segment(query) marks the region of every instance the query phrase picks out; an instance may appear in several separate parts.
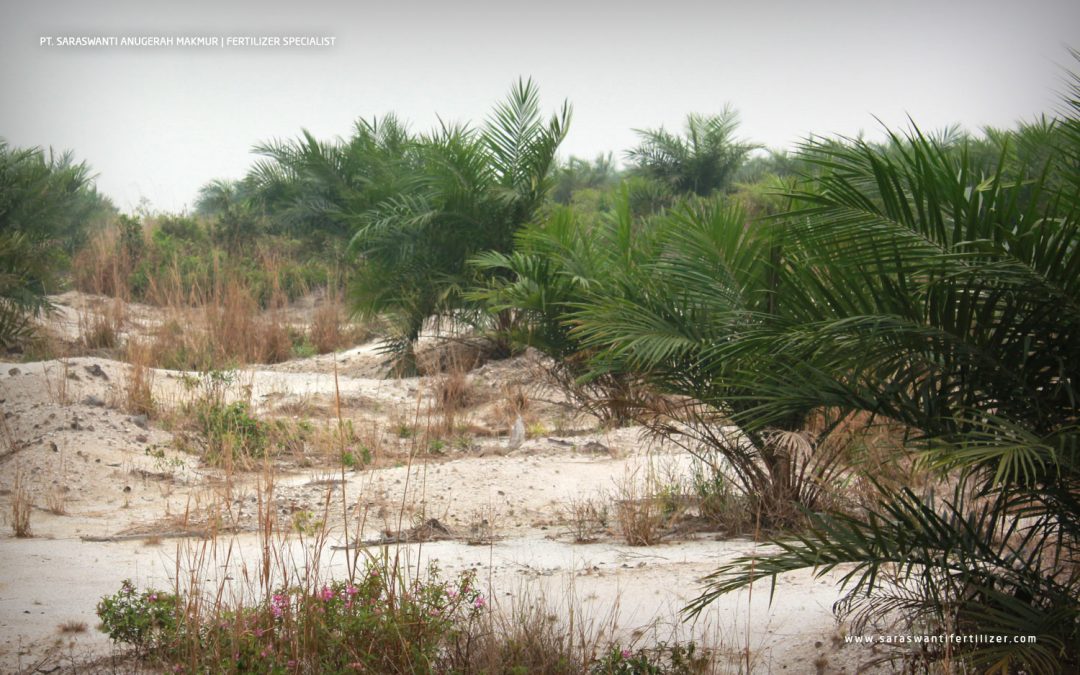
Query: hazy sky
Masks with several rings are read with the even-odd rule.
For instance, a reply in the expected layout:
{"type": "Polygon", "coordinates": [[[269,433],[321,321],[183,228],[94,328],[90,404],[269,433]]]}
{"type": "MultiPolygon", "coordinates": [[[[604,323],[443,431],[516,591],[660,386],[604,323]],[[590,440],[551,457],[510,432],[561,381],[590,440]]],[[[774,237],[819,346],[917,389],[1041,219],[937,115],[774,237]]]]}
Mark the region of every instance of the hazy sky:
{"type": "Polygon", "coordinates": [[[70,149],[96,169],[99,188],[127,211],[145,197],[157,210],[179,210],[192,203],[198,187],[213,177],[240,177],[252,160],[253,144],[308,129],[320,137],[347,135],[355,118],[396,112],[419,130],[428,130],[437,120],[479,121],[520,75],[536,79],[548,110],[569,99],[575,116],[562,153],[590,157],[605,151],[621,152],[635,143],[633,128],[679,127],[687,112],[717,112],[729,101],[741,112],[743,137],[775,147],[788,147],[809,134],[878,134],[879,122],[904,127],[908,115],[926,130],[957,122],[972,130],[987,125],[1005,126],[1055,108],[1065,67],[1076,68],[1066,47],[1080,47],[1080,3],[1076,0],[885,2],[862,0],[655,1],[625,0],[531,2],[426,0],[169,3],[110,0],[6,2],[0,7],[0,135],[15,145],[70,149]],[[49,47],[40,45],[40,37],[93,36],[331,36],[337,39],[330,48],[49,47]]]}

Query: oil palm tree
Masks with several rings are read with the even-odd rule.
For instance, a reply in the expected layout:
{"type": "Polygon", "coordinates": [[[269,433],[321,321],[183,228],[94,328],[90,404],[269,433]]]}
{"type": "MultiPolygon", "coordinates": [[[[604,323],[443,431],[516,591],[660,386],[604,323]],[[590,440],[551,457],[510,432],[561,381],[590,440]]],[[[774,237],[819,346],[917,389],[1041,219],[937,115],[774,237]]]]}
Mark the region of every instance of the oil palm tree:
{"type": "MultiPolygon", "coordinates": [[[[253,151],[261,156],[242,182],[244,202],[249,202],[254,211],[265,214],[272,229],[317,241],[346,239],[353,234],[355,216],[402,189],[399,179],[413,167],[415,139],[403,122],[392,114],[379,118],[357,120],[350,138],[321,142],[305,129],[297,139],[267,141],[256,146],[253,151]]],[[[221,205],[221,199],[211,199],[210,204],[221,205]]],[[[215,190],[209,197],[222,196],[215,190]]]]}
{"type": "MultiPolygon", "coordinates": [[[[505,101],[497,105],[482,128],[448,124],[417,141],[415,162],[396,192],[351,219],[356,228],[351,247],[363,260],[352,289],[354,307],[360,314],[388,314],[395,331],[387,349],[404,373],[416,368],[411,350],[427,318],[468,309],[463,290],[481,282],[486,272],[477,273],[466,261],[481,251],[510,252],[516,232],[534,217],[551,187],[556,152],[568,129],[571,113],[568,103],[546,120],[541,115],[537,86],[531,81],[518,81],[505,101]]],[[[505,323],[511,319],[506,312],[495,314],[495,321],[505,323]]]]}
{"type": "MultiPolygon", "coordinates": [[[[845,564],[845,596],[836,609],[860,622],[897,615],[917,631],[998,634],[1006,641],[960,648],[961,656],[981,670],[1061,672],[1077,666],[1080,625],[1080,436],[1077,425],[1080,340],[1080,221],[1076,210],[1078,106],[1074,100],[1066,118],[1033,139],[1022,130],[1009,143],[1047,143],[1034,167],[1011,164],[1017,156],[1004,150],[994,172],[984,173],[965,143],[944,142],[917,132],[893,135],[884,147],[860,142],[807,144],[800,154],[820,170],[812,184],[788,194],[799,206],[771,227],[780,250],[771,267],[782,279],[776,299],[781,311],[743,313],[723,339],[701,335],[675,283],[656,283],[652,302],[675,308],[655,332],[618,342],[646,370],[685,352],[697,365],[686,378],[703,391],[747,389],[746,406],[728,404],[733,417],[745,430],[766,429],[814,407],[883,417],[911,430],[910,449],[928,465],[946,473],[955,489],[945,497],[884,489],[881,503],[863,517],[836,513],[810,513],[812,527],[794,538],[777,540],[781,553],[736,561],[717,570],[691,609],[697,612],[718,595],[791,570],[810,567],[820,573],[845,564]],[[1014,635],[1037,635],[1038,643],[1013,643],[1014,635]]],[[[610,324],[603,314],[590,317],[592,333],[602,336],[610,324]]],[[[696,268],[689,260],[674,259],[675,279],[696,268]]]]}
{"type": "Polygon", "coordinates": [[[551,372],[558,384],[577,404],[606,422],[625,423],[633,417],[639,379],[630,369],[611,369],[602,373],[594,368],[598,351],[587,346],[574,328],[573,313],[591,297],[617,294],[616,277],[622,278],[661,254],[662,233],[666,232],[658,220],[647,225],[632,212],[628,186],[620,187],[612,209],[593,220],[571,207],[556,207],[542,219],[519,231],[513,252],[486,251],[473,257],[471,264],[487,276],[486,285],[470,292],[469,297],[494,311],[512,313],[515,319],[508,338],[516,344],[535,348],[554,359],[551,372]]]}
{"type": "Polygon", "coordinates": [[[111,209],[111,205],[94,191],[89,167],[84,163],[75,163],[70,153],[56,154],[36,148],[13,148],[0,138],[0,345],[9,346],[27,335],[29,317],[49,308],[47,294],[53,290],[70,254],[85,241],[88,231],[101,214],[111,209]]]}
{"type": "Polygon", "coordinates": [[[595,160],[591,161],[572,156],[556,170],[555,181],[551,196],[554,202],[566,205],[571,203],[574,193],[583,190],[600,190],[609,188],[617,182],[619,176],[619,172],[611,153],[597,155],[595,160]]]}
{"type": "Polygon", "coordinates": [[[674,134],[663,128],[636,130],[642,142],[625,154],[640,174],[667,184],[678,193],[687,193],[704,196],[728,187],[748,154],[759,146],[734,138],[739,124],[738,113],[728,105],[719,115],[691,114],[687,116],[683,135],[674,134]]]}

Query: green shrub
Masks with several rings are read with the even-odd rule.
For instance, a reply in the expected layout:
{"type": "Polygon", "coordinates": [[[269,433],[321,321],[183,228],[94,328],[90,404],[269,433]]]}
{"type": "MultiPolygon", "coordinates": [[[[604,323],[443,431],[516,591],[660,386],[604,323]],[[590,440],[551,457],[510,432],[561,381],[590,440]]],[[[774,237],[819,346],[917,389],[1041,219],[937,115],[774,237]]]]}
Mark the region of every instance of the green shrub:
{"type": "Polygon", "coordinates": [[[317,355],[318,351],[309,338],[307,334],[297,331],[290,330],[290,336],[292,343],[292,352],[294,357],[299,358],[309,358],[317,355]]]}
{"type": "Polygon", "coordinates": [[[202,244],[207,242],[208,238],[206,230],[197,219],[187,216],[165,214],[159,217],[157,222],[158,228],[155,238],[160,240],[165,237],[169,237],[202,244]]]}
{"type": "Polygon", "coordinates": [[[138,592],[130,580],[124,580],[119,591],[113,595],[103,597],[97,606],[97,614],[102,623],[101,628],[114,642],[129,644],[139,649],[152,649],[166,643],[175,636],[177,624],[178,596],[150,589],[138,592]]]}
{"type": "Polygon", "coordinates": [[[241,458],[260,458],[264,456],[268,445],[268,436],[265,424],[252,416],[247,403],[240,401],[227,404],[205,399],[197,406],[196,417],[200,429],[207,441],[206,460],[211,463],[217,463],[228,454],[232,459],[241,458]]]}

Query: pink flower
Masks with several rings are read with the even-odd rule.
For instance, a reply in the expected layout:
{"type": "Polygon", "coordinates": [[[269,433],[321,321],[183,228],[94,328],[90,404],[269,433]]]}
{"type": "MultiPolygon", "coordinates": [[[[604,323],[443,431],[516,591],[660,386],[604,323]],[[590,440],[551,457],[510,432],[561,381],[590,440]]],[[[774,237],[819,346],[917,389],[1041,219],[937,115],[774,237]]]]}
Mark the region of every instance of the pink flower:
{"type": "Polygon", "coordinates": [[[334,594],[333,590],[326,586],[324,586],[321,592],[321,597],[323,601],[328,601],[334,598],[334,594]]]}
{"type": "Polygon", "coordinates": [[[478,596],[474,602],[474,606],[479,609],[485,607],[486,602],[483,596],[478,596]]]}
{"type": "Polygon", "coordinates": [[[624,659],[629,659],[632,655],[630,651],[631,650],[625,649],[624,648],[621,652],[621,657],[624,659]]]}
{"type": "Polygon", "coordinates": [[[355,595],[359,592],[358,589],[350,584],[346,589],[345,592],[347,596],[351,597],[355,595]]]}
{"type": "Polygon", "coordinates": [[[156,593],[154,594],[150,594],[149,598],[148,598],[150,602],[155,602],[157,599],[157,595],[156,593]]]}
{"type": "Polygon", "coordinates": [[[279,618],[282,616],[284,607],[287,606],[288,601],[286,596],[278,594],[273,594],[271,602],[271,612],[275,618],[279,618]]]}

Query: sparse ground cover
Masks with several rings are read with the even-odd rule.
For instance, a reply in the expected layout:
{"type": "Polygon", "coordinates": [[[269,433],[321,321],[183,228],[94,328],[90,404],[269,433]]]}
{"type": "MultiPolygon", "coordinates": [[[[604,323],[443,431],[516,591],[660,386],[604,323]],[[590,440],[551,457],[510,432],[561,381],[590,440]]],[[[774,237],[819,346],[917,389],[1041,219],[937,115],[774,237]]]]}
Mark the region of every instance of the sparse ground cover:
{"type": "MultiPolygon", "coordinates": [[[[250,616],[253,631],[273,631],[281,663],[244,643],[256,670],[302,662],[314,643],[301,641],[307,629],[274,627],[272,596],[290,588],[294,612],[324,591],[359,586],[375,569],[407,585],[439,568],[441,594],[469,575],[476,597],[443,618],[458,631],[455,643],[430,643],[426,662],[434,668],[484,669],[484,659],[519,659],[525,671],[541,654],[562,653],[562,672],[642,672],[618,669],[677,661],[690,672],[802,669],[810,652],[828,669],[853,671],[876,656],[865,648],[843,647],[830,608],[838,593],[828,578],[787,577],[771,605],[766,585],[717,604],[694,622],[684,623],[680,611],[699,591],[699,580],[719,563],[755,549],[753,526],[731,505],[712,514],[699,497],[704,466],[680,448],[649,436],[642,427],[606,427],[568,402],[561,390],[545,379],[543,358],[536,353],[412,378],[384,379],[374,341],[335,353],[225,371],[169,371],[123,360],[131,351],[89,348],[84,338],[101,313],[116,312],[117,304],[98,297],[67,293],[47,322],[54,347],[81,356],[3,363],[0,372],[4,416],[0,487],[11,505],[0,549],[5,576],[0,602],[5,670],[95,667],[105,671],[164,667],[159,659],[118,661],[121,645],[150,648],[134,639],[113,646],[99,629],[98,603],[131,578],[136,601],[144,591],[180,596],[211,615],[250,616]],[[31,537],[16,538],[15,505],[27,514],[31,537]],[[518,445],[510,441],[519,417],[526,432],[518,445]],[[526,645],[524,635],[553,642],[526,645]]],[[[128,345],[152,334],[169,309],[126,305],[120,331],[128,345]]],[[[196,646],[173,635],[174,662],[192,666],[196,646]]],[[[328,633],[370,630],[344,619],[328,633]]],[[[441,342],[425,339],[417,353],[441,354],[441,342]]],[[[298,326],[319,309],[292,307],[298,326]]]]}

